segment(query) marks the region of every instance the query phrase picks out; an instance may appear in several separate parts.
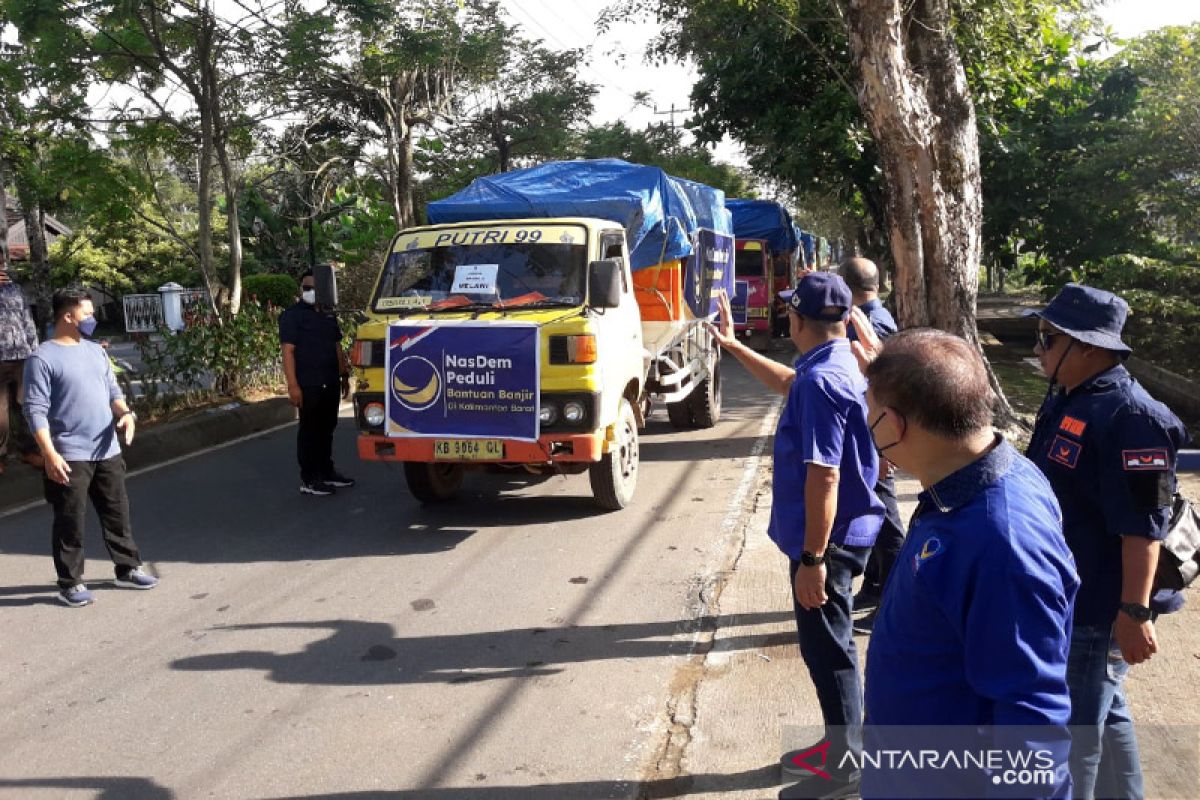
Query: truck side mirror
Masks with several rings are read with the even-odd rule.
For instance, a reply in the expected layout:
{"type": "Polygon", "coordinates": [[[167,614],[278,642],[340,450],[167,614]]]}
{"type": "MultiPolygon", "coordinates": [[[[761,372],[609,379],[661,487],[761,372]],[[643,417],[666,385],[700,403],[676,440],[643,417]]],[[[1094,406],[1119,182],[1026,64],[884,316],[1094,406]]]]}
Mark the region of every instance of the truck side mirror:
{"type": "Polygon", "coordinates": [[[338,304],[338,296],[335,269],[331,264],[320,264],[313,267],[314,286],[317,304],[329,308],[335,308],[338,304]]]}
{"type": "Polygon", "coordinates": [[[622,258],[610,258],[590,262],[589,268],[588,284],[589,296],[589,306],[596,308],[615,308],[619,306],[621,295],[621,275],[623,267],[622,258]]]}

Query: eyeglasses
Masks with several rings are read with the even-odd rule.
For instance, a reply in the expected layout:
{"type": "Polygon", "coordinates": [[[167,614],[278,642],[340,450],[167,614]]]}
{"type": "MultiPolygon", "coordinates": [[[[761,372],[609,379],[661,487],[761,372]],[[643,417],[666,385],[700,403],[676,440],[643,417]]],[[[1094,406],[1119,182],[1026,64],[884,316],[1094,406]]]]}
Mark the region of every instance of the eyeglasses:
{"type": "Polygon", "coordinates": [[[1052,332],[1038,329],[1036,333],[1037,343],[1040,348],[1044,351],[1049,351],[1053,346],[1053,340],[1058,337],[1067,335],[1061,332],[1052,332]]]}

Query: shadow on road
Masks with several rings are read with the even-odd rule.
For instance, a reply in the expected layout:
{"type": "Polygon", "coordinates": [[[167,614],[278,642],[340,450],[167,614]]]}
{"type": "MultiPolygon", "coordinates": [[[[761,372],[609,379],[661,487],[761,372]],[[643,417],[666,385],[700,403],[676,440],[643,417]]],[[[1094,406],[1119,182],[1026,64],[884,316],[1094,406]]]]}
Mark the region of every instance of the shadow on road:
{"type": "Polygon", "coordinates": [[[649,799],[685,797],[694,794],[768,789],[772,797],[780,783],[780,770],[776,763],[756,769],[724,775],[714,774],[685,775],[677,778],[636,783],[629,781],[589,781],[521,786],[488,786],[486,772],[476,774],[478,785],[466,787],[444,787],[389,791],[371,791],[279,797],[272,800],[308,800],[319,797],[334,800],[482,800],[587,800],[633,796],[649,799]]]}
{"type": "Polygon", "coordinates": [[[0,778],[0,790],[10,789],[47,790],[58,789],[82,792],[95,792],[90,795],[95,800],[173,800],[176,794],[147,778],[96,776],[91,777],[34,778],[22,779],[0,778]]]}
{"type": "MultiPolygon", "coordinates": [[[[178,659],[169,665],[175,669],[189,671],[256,670],[266,672],[269,679],[278,683],[320,685],[382,685],[426,683],[460,684],[503,678],[522,678],[559,673],[562,665],[603,660],[679,656],[689,653],[691,634],[730,624],[744,625],[777,623],[793,619],[790,611],[741,614],[730,618],[712,616],[660,622],[518,629],[434,636],[398,637],[392,624],[345,619],[310,622],[253,623],[207,628],[213,634],[288,629],[330,630],[330,636],[308,644],[300,653],[277,653],[260,650],[243,650],[178,659]]],[[[723,652],[768,646],[778,643],[767,634],[722,639],[723,652]]]]}

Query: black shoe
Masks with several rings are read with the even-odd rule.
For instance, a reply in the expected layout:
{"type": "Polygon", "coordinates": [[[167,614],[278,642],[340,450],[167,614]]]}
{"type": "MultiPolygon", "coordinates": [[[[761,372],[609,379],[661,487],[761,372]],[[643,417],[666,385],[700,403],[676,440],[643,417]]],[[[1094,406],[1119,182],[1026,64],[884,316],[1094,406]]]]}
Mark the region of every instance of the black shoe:
{"type": "Polygon", "coordinates": [[[326,496],[335,494],[336,490],[333,486],[324,481],[317,480],[315,481],[302,481],[300,488],[300,493],[318,496],[326,496]]]}
{"type": "Polygon", "coordinates": [[[854,612],[863,611],[867,611],[878,607],[880,600],[880,593],[873,588],[867,587],[863,587],[852,599],[852,607],[854,612]]]}
{"type": "Polygon", "coordinates": [[[334,470],[324,477],[323,482],[328,485],[339,488],[348,488],[353,487],[356,483],[355,479],[348,477],[334,470]]]}
{"type": "Polygon", "coordinates": [[[834,774],[827,778],[820,775],[809,774],[809,776],[792,785],[783,787],[778,794],[779,800],[843,800],[860,797],[860,779],[856,778],[848,779],[834,774]]]}
{"type": "Polygon", "coordinates": [[[872,612],[852,622],[852,629],[854,634],[870,636],[873,632],[873,627],[877,617],[877,610],[873,610],[872,612]]]}

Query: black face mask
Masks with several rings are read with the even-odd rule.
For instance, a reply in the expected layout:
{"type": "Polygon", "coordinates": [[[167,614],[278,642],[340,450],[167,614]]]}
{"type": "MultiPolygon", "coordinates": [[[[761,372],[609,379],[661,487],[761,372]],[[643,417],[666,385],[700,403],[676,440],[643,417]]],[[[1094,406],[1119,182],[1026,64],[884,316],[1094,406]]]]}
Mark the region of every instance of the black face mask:
{"type": "Polygon", "coordinates": [[[887,450],[899,444],[901,440],[899,439],[887,445],[881,447],[876,442],[873,434],[875,429],[887,414],[886,410],[881,412],[875,421],[870,427],[872,442],[876,450],[881,456],[887,450]]]}

